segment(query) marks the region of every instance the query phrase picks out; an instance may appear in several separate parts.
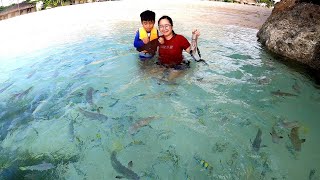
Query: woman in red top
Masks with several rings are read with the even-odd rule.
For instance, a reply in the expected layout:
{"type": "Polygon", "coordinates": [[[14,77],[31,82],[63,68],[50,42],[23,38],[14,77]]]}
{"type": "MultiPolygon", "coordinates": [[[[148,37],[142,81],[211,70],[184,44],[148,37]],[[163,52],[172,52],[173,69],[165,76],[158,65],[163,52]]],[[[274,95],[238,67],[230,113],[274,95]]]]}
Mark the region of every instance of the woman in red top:
{"type": "MultiPolygon", "coordinates": [[[[168,68],[172,68],[175,70],[182,70],[188,67],[188,65],[184,63],[183,62],[183,57],[182,53],[184,49],[187,53],[190,53],[191,47],[190,43],[188,41],[184,36],[177,34],[173,31],[173,23],[172,19],[168,16],[162,16],[158,21],[158,26],[160,31],[163,35],[158,39],[160,44],[158,54],[159,52],[159,64],[160,64],[168,68]]],[[[193,30],[192,34],[193,34],[192,44],[195,44],[200,33],[198,30],[193,30]]],[[[169,80],[171,79],[169,74],[169,80]]]]}

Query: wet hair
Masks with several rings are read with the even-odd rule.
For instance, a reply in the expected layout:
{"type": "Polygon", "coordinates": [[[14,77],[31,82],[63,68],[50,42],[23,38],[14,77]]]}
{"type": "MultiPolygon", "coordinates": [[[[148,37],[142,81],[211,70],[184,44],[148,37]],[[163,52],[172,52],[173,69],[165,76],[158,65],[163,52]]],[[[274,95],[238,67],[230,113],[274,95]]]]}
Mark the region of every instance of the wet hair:
{"type": "Polygon", "coordinates": [[[141,22],[144,21],[154,21],[155,23],[155,13],[153,11],[147,10],[145,11],[140,14],[141,22]]]}
{"type": "MultiPolygon", "coordinates": [[[[158,27],[160,22],[162,19],[167,19],[169,22],[171,26],[173,26],[173,22],[171,18],[172,17],[170,17],[166,15],[162,16],[158,21],[158,27]]],[[[172,29],[173,35],[177,35],[176,34],[172,29]]]]}

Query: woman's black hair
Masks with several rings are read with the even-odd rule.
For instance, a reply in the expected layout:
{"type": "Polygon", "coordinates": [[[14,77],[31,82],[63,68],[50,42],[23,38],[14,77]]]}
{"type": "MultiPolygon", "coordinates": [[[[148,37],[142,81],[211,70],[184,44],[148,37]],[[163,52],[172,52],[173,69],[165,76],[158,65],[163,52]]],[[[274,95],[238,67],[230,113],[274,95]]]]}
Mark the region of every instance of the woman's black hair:
{"type": "Polygon", "coordinates": [[[173,26],[173,22],[171,18],[168,16],[165,15],[161,17],[158,21],[158,26],[160,22],[162,19],[167,19],[171,25],[172,26],[173,26]]]}
{"type": "MultiPolygon", "coordinates": [[[[173,26],[173,22],[171,18],[172,17],[170,17],[166,15],[162,16],[158,21],[158,26],[160,22],[162,19],[167,19],[169,22],[171,26],[173,26]]],[[[175,33],[172,29],[173,35],[175,35],[175,33]]]]}

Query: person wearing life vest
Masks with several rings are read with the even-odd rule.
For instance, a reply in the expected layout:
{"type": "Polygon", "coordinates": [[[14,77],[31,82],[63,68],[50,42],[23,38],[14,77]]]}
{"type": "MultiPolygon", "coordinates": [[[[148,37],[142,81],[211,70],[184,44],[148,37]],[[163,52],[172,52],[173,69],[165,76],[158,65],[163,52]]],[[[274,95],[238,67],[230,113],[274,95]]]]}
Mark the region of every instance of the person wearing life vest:
{"type": "Polygon", "coordinates": [[[147,10],[140,14],[141,21],[142,27],[139,28],[135,36],[134,42],[134,46],[139,52],[139,58],[143,60],[152,58],[156,53],[158,44],[158,36],[159,38],[158,30],[154,27],[155,21],[155,14],[153,11],[147,10]]]}

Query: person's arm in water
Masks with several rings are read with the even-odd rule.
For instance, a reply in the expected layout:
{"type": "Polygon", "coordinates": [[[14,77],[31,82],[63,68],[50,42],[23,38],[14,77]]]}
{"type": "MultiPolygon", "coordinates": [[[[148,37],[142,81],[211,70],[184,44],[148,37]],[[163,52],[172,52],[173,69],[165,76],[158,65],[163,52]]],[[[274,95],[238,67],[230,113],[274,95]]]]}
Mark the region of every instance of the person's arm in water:
{"type": "Polygon", "coordinates": [[[190,48],[189,46],[186,50],[187,53],[192,54],[190,53],[194,54],[196,52],[197,44],[198,37],[200,36],[200,31],[196,29],[192,31],[192,37],[191,41],[190,45],[191,43],[190,48]]]}
{"type": "Polygon", "coordinates": [[[144,43],[139,37],[139,31],[137,31],[134,41],[134,47],[138,49],[139,48],[141,48],[144,44],[144,43]]]}

